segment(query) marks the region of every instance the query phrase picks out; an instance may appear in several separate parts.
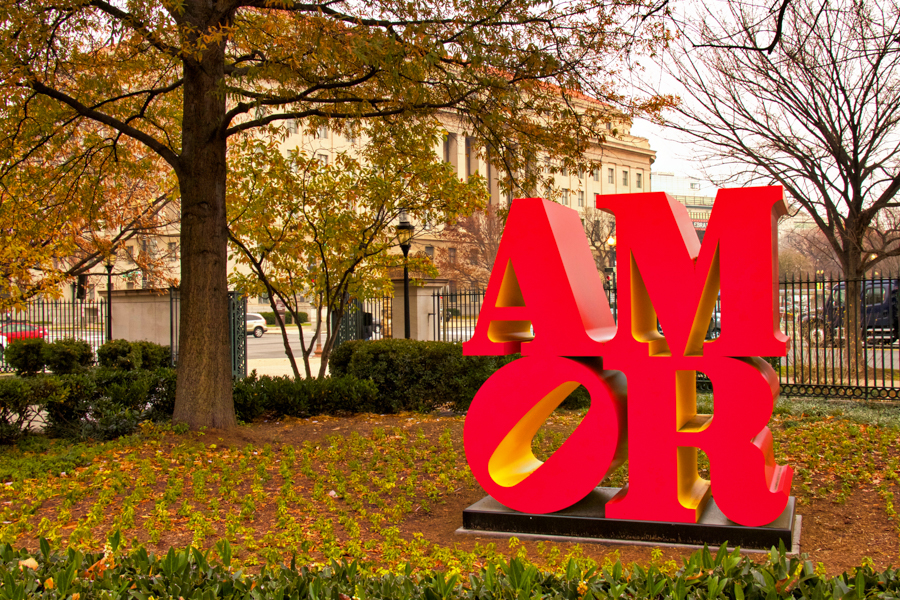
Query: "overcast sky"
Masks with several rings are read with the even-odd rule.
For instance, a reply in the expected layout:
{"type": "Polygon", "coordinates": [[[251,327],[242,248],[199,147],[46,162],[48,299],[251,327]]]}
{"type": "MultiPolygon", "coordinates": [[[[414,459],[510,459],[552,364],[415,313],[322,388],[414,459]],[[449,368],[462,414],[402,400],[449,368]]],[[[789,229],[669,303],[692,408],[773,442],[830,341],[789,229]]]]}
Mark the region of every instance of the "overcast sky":
{"type": "Polygon", "coordinates": [[[652,172],[666,172],[681,176],[691,176],[703,178],[703,174],[696,168],[697,162],[690,160],[690,146],[678,140],[674,132],[643,119],[636,119],[631,130],[631,134],[649,139],[651,149],[656,151],[656,159],[652,166],[652,172]]]}

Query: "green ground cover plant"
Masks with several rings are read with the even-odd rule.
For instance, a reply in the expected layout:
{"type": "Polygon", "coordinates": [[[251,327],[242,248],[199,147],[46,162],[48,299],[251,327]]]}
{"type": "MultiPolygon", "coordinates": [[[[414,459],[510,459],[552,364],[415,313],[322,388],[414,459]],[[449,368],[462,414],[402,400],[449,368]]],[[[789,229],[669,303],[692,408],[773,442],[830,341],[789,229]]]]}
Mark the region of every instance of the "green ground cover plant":
{"type": "MultiPolygon", "coordinates": [[[[391,418],[395,426],[381,427],[379,417],[292,419],[247,427],[264,429],[266,439],[316,428],[320,436],[293,443],[245,443],[239,438],[221,439],[216,432],[190,433],[164,425],[144,423],[137,434],[102,443],[72,443],[40,437],[28,438],[0,453],[0,542],[34,550],[42,536],[55,546],[93,553],[118,530],[123,549],[164,552],[170,547],[194,546],[206,552],[227,540],[235,567],[254,569],[281,565],[293,559],[300,565],[352,559],[389,569],[448,570],[468,573],[510,556],[520,556],[550,570],[561,568],[571,558],[584,559],[580,549],[546,544],[526,556],[522,547],[505,548],[505,542],[462,545],[426,537],[409,524],[441,512],[446,504],[457,501],[459,490],[476,488],[461,449],[461,417],[431,417],[411,413],[391,418]]],[[[893,530],[885,534],[896,544],[900,527],[895,505],[898,488],[898,429],[851,421],[840,416],[818,417],[783,412],[772,419],[778,460],[795,466],[794,490],[802,509],[821,501],[839,505],[859,491],[873,494],[893,530]]],[[[557,411],[535,438],[535,453],[543,459],[553,452],[581,420],[585,411],[557,411]]],[[[622,469],[603,485],[619,486],[628,481],[622,469]]]]}
{"type": "Polygon", "coordinates": [[[783,550],[772,550],[762,565],[723,547],[715,553],[705,548],[692,554],[675,572],[656,564],[624,566],[619,560],[602,565],[588,565],[573,559],[553,570],[543,570],[519,558],[503,560],[478,568],[470,574],[402,571],[390,572],[358,561],[332,561],[324,567],[299,565],[295,560],[250,574],[233,566],[230,544],[222,542],[210,552],[171,549],[163,556],[152,555],[141,549],[129,553],[119,552],[116,536],[105,553],[55,553],[44,539],[35,557],[6,545],[0,549],[0,599],[36,598],[59,599],[103,598],[203,600],[217,598],[257,600],[261,598],[359,599],[494,600],[546,599],[551,600],[591,600],[603,598],[734,598],[739,600],[788,598],[827,599],[895,598],[900,592],[900,577],[894,568],[878,571],[867,565],[837,577],[822,576],[810,561],[786,557],[783,550]]]}

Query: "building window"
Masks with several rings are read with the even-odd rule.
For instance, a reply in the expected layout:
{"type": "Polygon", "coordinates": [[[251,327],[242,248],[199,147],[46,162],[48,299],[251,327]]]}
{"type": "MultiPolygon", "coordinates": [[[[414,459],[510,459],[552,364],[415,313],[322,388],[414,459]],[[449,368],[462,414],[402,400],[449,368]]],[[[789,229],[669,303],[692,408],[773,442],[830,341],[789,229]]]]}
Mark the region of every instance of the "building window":
{"type": "Polygon", "coordinates": [[[583,209],[584,205],[584,191],[578,191],[577,195],[578,203],[578,207],[583,209]]]}
{"type": "Polygon", "coordinates": [[[286,128],[289,134],[298,134],[298,125],[296,120],[292,119],[288,119],[286,122],[286,128]]]}
{"type": "Polygon", "coordinates": [[[448,248],[448,262],[452,264],[455,264],[457,259],[457,249],[455,248],[448,248]]]}
{"type": "Polygon", "coordinates": [[[614,175],[615,171],[614,168],[609,168],[608,171],[608,183],[613,184],[614,182],[614,175]]]}
{"type": "Polygon", "coordinates": [[[317,139],[328,139],[328,133],[329,133],[327,125],[320,125],[317,130],[317,139]]]}
{"type": "Polygon", "coordinates": [[[323,153],[317,153],[316,156],[316,160],[323,166],[328,166],[329,162],[329,158],[327,154],[323,153]]]}
{"type": "Polygon", "coordinates": [[[427,257],[431,259],[435,258],[434,257],[434,247],[432,246],[425,246],[424,250],[427,257]]]}
{"type": "Polygon", "coordinates": [[[637,172],[636,177],[635,184],[637,188],[642,188],[642,174],[637,172]]]}
{"type": "Polygon", "coordinates": [[[584,173],[585,175],[584,169],[580,168],[579,168],[577,172],[578,178],[580,179],[584,179],[584,173]]]}
{"type": "Polygon", "coordinates": [[[596,182],[600,182],[600,169],[595,167],[592,171],[593,180],[596,182]]]}
{"type": "Polygon", "coordinates": [[[465,142],[466,177],[469,177],[478,172],[478,167],[476,162],[475,146],[475,142],[474,138],[466,137],[465,142]]]}
{"type": "Polygon", "coordinates": [[[700,183],[695,182],[691,182],[690,185],[690,189],[700,189],[700,183]]]}
{"type": "Polygon", "coordinates": [[[627,171],[622,170],[622,185],[627,187],[629,184],[628,175],[628,171],[627,171]]]}
{"type": "Polygon", "coordinates": [[[561,193],[562,191],[562,202],[563,204],[568,206],[569,202],[569,189],[567,188],[562,188],[561,193]]]}
{"type": "Polygon", "coordinates": [[[562,166],[561,169],[561,175],[564,176],[568,176],[568,170],[566,166],[562,166]]]}

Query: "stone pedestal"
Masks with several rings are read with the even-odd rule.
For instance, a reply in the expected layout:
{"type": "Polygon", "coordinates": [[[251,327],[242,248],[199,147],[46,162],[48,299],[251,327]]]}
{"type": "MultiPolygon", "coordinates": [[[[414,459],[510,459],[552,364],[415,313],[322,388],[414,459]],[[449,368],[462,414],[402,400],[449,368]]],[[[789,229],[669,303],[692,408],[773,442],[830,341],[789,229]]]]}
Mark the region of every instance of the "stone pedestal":
{"type": "MultiPolygon", "coordinates": [[[[433,296],[448,285],[449,280],[443,279],[418,280],[421,285],[414,285],[411,279],[409,287],[410,313],[410,339],[429,341],[435,340],[435,320],[439,316],[435,313],[437,306],[433,296]]],[[[402,277],[392,279],[394,294],[392,305],[392,337],[396,339],[404,338],[404,282],[402,277]]]]}
{"type": "Polygon", "coordinates": [[[530,514],[513,511],[488,496],[463,511],[463,526],[458,533],[525,535],[546,539],[575,538],[582,540],[613,540],[638,543],[718,546],[726,542],[729,546],[765,550],[783,543],[788,551],[799,544],[800,517],[795,514],[795,498],[791,497],[782,515],[771,524],[760,527],[745,527],[729,521],[711,498],[698,523],[680,523],[605,519],[605,505],[619,490],[615,488],[596,488],[585,499],[566,509],[551,514],[530,514]]]}

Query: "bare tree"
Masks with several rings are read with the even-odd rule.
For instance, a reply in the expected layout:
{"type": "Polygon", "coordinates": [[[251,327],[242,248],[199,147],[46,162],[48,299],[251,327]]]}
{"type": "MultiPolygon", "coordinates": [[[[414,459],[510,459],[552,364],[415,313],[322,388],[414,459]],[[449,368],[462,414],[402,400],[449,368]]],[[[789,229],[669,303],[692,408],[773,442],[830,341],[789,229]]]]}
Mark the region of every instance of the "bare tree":
{"type": "MultiPolygon", "coordinates": [[[[795,0],[787,10],[780,45],[770,53],[717,48],[694,48],[678,64],[676,75],[685,87],[686,97],[671,125],[692,137],[733,174],[717,184],[735,181],[782,184],[790,200],[807,212],[830,245],[846,277],[856,278],[887,257],[900,256],[900,230],[879,218],[884,210],[898,207],[897,194],[900,189],[900,166],[896,158],[900,145],[900,45],[900,23],[897,3],[795,0]]],[[[748,11],[743,3],[732,2],[730,19],[707,24],[703,34],[710,42],[721,39],[725,28],[738,21],[747,47],[761,47],[760,35],[767,35],[756,14],[748,11]]]]}
{"type": "Polygon", "coordinates": [[[506,211],[495,205],[489,205],[484,210],[462,218],[444,228],[440,238],[449,244],[436,250],[435,263],[443,277],[449,279],[466,288],[477,288],[486,287],[495,261],[506,220],[506,211]]]}
{"type": "Polygon", "coordinates": [[[732,48],[713,47],[688,49],[674,71],[685,89],[685,99],[671,125],[689,136],[732,174],[715,183],[736,182],[783,185],[789,201],[804,208],[821,232],[848,280],[846,312],[847,331],[860,331],[859,313],[860,291],[858,277],[883,260],[900,255],[900,231],[880,215],[896,207],[900,181],[898,120],[900,115],[900,23],[897,0],[876,3],[871,0],[793,0],[786,10],[779,44],[768,52],[734,50],[734,45],[760,48],[771,35],[764,14],[736,0],[730,0],[725,15],[705,22],[702,34],[712,47],[731,33],[736,22],[744,43],[731,43],[732,48]]]}
{"type": "Polygon", "coordinates": [[[615,241],[615,220],[611,214],[595,208],[587,207],[582,214],[582,222],[586,236],[590,244],[595,260],[598,269],[614,266],[615,241]]]}

